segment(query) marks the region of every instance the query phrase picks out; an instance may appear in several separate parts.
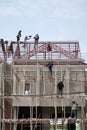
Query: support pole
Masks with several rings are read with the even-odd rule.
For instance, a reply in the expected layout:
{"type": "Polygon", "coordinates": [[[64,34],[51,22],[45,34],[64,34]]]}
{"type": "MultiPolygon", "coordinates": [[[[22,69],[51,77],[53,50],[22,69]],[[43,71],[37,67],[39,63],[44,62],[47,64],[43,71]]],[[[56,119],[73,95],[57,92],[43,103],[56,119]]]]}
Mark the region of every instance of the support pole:
{"type": "MultiPolygon", "coordinates": [[[[18,118],[17,117],[17,110],[16,112],[17,108],[15,106],[14,108],[14,119],[18,118]]],[[[13,126],[13,130],[16,130],[17,128],[17,123],[14,123],[13,126]]]]}
{"type": "Polygon", "coordinates": [[[45,80],[45,70],[43,66],[43,94],[45,94],[45,85],[46,87],[45,80]]]}
{"type": "Polygon", "coordinates": [[[55,64],[55,98],[54,96],[55,102],[54,100],[55,106],[55,130],[57,129],[57,122],[56,124],[57,118],[57,104],[58,100],[57,102],[58,99],[56,94],[57,92],[57,66],[55,64]]]}
{"type": "MultiPolygon", "coordinates": [[[[2,119],[5,119],[5,100],[6,99],[2,98],[2,119]]],[[[2,86],[3,84],[2,93],[3,98],[4,96],[4,81],[5,79],[3,79],[3,83],[2,86]]],[[[5,122],[3,120],[2,125],[2,130],[5,130],[5,122]]],[[[3,77],[4,78],[4,75],[2,75],[3,77]]],[[[3,73],[4,73],[4,72],[3,71],[3,73]]]]}
{"type": "Polygon", "coordinates": [[[84,98],[85,97],[81,96],[81,113],[82,125],[82,130],[84,130],[84,123],[83,118],[84,120],[84,105],[83,107],[84,102],[84,98]]]}

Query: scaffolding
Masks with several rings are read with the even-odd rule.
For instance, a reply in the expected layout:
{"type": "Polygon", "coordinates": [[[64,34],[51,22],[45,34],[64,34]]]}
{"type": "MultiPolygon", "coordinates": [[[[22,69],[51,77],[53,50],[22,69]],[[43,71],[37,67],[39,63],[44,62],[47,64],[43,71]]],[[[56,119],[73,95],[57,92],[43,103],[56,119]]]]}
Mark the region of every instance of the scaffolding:
{"type": "MultiPolygon", "coordinates": [[[[86,106],[85,102],[87,99],[86,91],[84,90],[83,92],[82,85],[80,91],[67,92],[63,92],[63,96],[62,98],[58,96],[57,89],[56,85],[59,80],[65,80],[74,84],[74,82],[78,82],[78,84],[83,83],[86,85],[87,81],[87,76],[86,71],[83,71],[87,66],[83,59],[81,58],[81,54],[78,42],[40,42],[38,43],[39,45],[37,49],[33,49],[33,44],[35,43],[31,42],[27,43],[27,48],[23,50],[22,46],[23,42],[20,42],[18,46],[16,42],[10,42],[11,48],[15,48],[15,50],[11,49],[9,50],[12,52],[10,56],[8,54],[8,41],[4,41],[4,53],[2,48],[2,52],[0,55],[1,63],[3,63],[2,67],[1,80],[1,93],[0,97],[1,101],[1,110],[0,110],[2,114],[0,121],[1,122],[0,124],[1,130],[9,129],[12,130],[16,130],[18,129],[18,125],[21,124],[21,130],[24,130],[24,125],[26,124],[30,124],[30,130],[34,130],[36,129],[38,124],[41,125],[39,124],[45,125],[46,124],[51,125],[51,124],[55,125],[55,129],[57,129],[58,125],[59,124],[57,124],[60,119],[57,115],[58,111],[58,102],[61,102],[61,106],[63,113],[63,117],[61,118],[62,124],[64,127],[64,123],[67,119],[67,122],[71,123],[75,123],[77,118],[66,118],[65,114],[66,112],[66,103],[65,105],[66,100],[69,100],[80,98],[81,103],[80,104],[81,111],[81,115],[80,119],[82,124],[82,129],[85,130],[85,125],[87,122],[86,115],[85,115],[87,111],[84,111],[84,107],[86,110],[86,106]],[[41,118],[41,117],[38,113],[38,103],[43,104],[42,100],[46,100],[49,101],[48,99],[52,100],[55,115],[53,119],[51,118],[41,118]],[[19,87],[16,89],[20,92],[22,90],[18,90],[21,83],[19,82],[23,82],[34,84],[32,85],[35,86],[35,82],[36,83],[36,87],[37,88],[33,87],[33,91],[36,93],[32,94],[28,93],[28,95],[24,94],[17,93],[14,86],[15,86],[19,87]],[[29,118],[25,118],[23,114],[21,119],[18,118],[19,112],[20,110],[19,105],[22,100],[25,101],[29,99],[30,98],[29,110],[30,112],[29,118]],[[81,77],[79,80],[77,77],[77,73],[75,74],[72,73],[72,78],[65,76],[69,73],[67,70],[67,66],[72,68],[73,66],[77,69],[78,68],[82,68],[82,70],[80,70],[81,73],[85,75],[85,77],[81,77]],[[17,70],[14,66],[19,66],[21,65],[25,65],[34,66],[33,68],[36,70],[29,72],[29,74],[25,71],[23,67],[22,68],[17,70]],[[48,70],[46,66],[48,62],[53,61],[54,68],[53,69],[53,73],[54,77],[49,77],[48,74],[48,70]],[[54,92],[50,90],[50,92],[46,90],[46,86],[47,82],[51,83],[54,87],[54,92]],[[38,88],[40,79],[43,83],[42,85],[44,90],[39,93],[38,92],[38,88]],[[52,52],[49,53],[47,50],[47,45],[50,44],[52,48],[52,52]],[[8,65],[7,62],[9,59],[12,61],[12,65],[8,65]],[[16,109],[14,104],[13,106],[13,102],[18,103],[16,109]],[[33,111],[35,111],[35,118],[33,115],[33,111]],[[16,84],[13,80],[17,80],[16,84]],[[7,109],[7,113],[5,112],[7,109]],[[8,116],[8,112],[10,113],[8,116]]],[[[42,126],[38,129],[42,130],[42,126]]],[[[65,85],[69,86],[67,83],[65,85]]],[[[63,130],[63,127],[61,128],[63,130]]]]}

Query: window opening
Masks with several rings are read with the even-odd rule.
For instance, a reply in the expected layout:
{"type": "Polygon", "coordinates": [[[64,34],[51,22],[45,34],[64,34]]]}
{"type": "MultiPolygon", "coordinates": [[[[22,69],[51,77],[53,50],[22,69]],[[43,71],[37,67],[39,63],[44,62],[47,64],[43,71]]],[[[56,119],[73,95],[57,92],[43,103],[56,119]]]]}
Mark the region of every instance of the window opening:
{"type": "Polygon", "coordinates": [[[31,94],[30,87],[30,83],[25,83],[25,93],[26,95],[31,94]]]}

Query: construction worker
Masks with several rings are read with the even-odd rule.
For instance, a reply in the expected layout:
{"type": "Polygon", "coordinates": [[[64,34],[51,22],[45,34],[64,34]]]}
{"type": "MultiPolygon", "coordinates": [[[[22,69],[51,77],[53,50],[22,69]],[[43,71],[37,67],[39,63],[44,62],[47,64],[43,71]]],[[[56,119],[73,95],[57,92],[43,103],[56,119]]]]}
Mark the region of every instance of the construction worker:
{"type": "Polygon", "coordinates": [[[50,130],[54,130],[54,126],[52,125],[51,124],[50,130]]]}
{"type": "Polygon", "coordinates": [[[76,126],[75,123],[70,121],[71,122],[68,121],[67,127],[68,129],[66,130],[76,130],[76,126]]]}
{"type": "Polygon", "coordinates": [[[26,48],[26,44],[27,40],[30,40],[32,36],[31,35],[29,36],[25,36],[24,40],[24,44],[23,47],[26,48]]]}
{"type": "Polygon", "coordinates": [[[5,44],[4,39],[0,39],[2,48],[3,53],[5,54],[5,44]]]}
{"type": "Polygon", "coordinates": [[[49,43],[47,46],[47,48],[48,52],[52,51],[52,49],[49,43]]]}
{"type": "Polygon", "coordinates": [[[78,104],[74,101],[72,101],[72,105],[71,112],[71,116],[72,118],[77,117],[77,108],[78,104]]]}
{"type": "Polygon", "coordinates": [[[21,35],[21,31],[22,32],[20,29],[17,35],[17,43],[18,43],[16,48],[15,55],[16,56],[19,58],[20,58],[20,48],[19,43],[21,35]]]}
{"type": "Polygon", "coordinates": [[[34,37],[35,42],[34,45],[35,50],[37,46],[38,47],[39,35],[37,33],[34,37]]]}
{"type": "Polygon", "coordinates": [[[81,130],[81,125],[79,119],[77,119],[75,124],[76,126],[76,130],[81,130]]]}
{"type": "Polygon", "coordinates": [[[20,40],[21,34],[22,31],[20,29],[17,35],[17,42],[21,41],[20,40]]]}
{"type": "Polygon", "coordinates": [[[6,60],[6,55],[5,48],[5,44],[4,39],[0,39],[2,49],[4,57],[6,60]]]}
{"type": "Polygon", "coordinates": [[[51,53],[52,49],[49,43],[47,46],[48,55],[48,59],[52,58],[51,57],[51,53]]]}
{"type": "Polygon", "coordinates": [[[57,86],[59,95],[63,96],[62,95],[62,92],[64,87],[63,82],[64,81],[59,81],[61,82],[58,82],[57,86]]]}
{"type": "Polygon", "coordinates": [[[49,70],[49,75],[52,76],[52,74],[53,62],[49,62],[47,65],[49,70]]]}
{"type": "Polygon", "coordinates": [[[11,41],[8,41],[7,47],[8,53],[8,58],[10,55],[11,52],[13,56],[13,45],[11,41]]]}

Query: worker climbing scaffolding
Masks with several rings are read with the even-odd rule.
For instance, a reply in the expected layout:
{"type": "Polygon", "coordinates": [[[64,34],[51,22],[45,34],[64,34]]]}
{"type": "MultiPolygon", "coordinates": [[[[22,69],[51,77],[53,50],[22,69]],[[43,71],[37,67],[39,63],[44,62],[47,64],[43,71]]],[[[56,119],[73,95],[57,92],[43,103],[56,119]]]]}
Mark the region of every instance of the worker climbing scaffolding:
{"type": "Polygon", "coordinates": [[[62,94],[64,86],[63,81],[59,81],[61,82],[58,82],[57,86],[58,90],[58,93],[61,97],[62,95],[62,94]]]}
{"type": "Polygon", "coordinates": [[[49,76],[53,77],[52,76],[53,71],[52,70],[53,66],[53,62],[49,62],[47,65],[47,66],[49,70],[49,76]]]}

